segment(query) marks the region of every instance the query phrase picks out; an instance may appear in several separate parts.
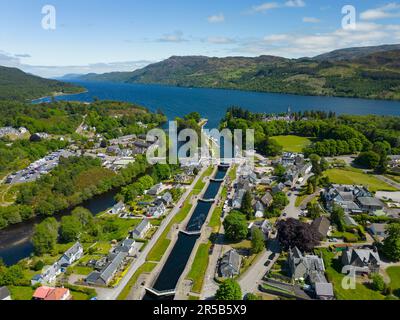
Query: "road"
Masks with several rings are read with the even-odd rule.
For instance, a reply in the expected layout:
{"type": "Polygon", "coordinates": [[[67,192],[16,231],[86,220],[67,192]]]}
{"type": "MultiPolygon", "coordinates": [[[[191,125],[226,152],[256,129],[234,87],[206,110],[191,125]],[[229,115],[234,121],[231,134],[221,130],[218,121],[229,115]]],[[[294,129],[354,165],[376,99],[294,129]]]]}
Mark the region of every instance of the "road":
{"type": "Polygon", "coordinates": [[[116,300],[123,289],[127,284],[132,277],[140,266],[145,263],[148,254],[171,221],[175,215],[179,212],[181,207],[188,196],[189,196],[197,182],[202,176],[205,171],[206,171],[207,167],[200,172],[192,184],[178,202],[174,208],[164,220],[148,244],[145,248],[140,254],[138,258],[132,263],[128,271],[124,277],[119,283],[117,287],[110,289],[102,289],[98,290],[98,300],[116,300]]]}
{"type": "Polygon", "coordinates": [[[245,296],[249,293],[255,293],[262,280],[264,276],[272,267],[276,261],[279,257],[279,245],[276,240],[270,240],[269,243],[270,244],[268,250],[264,250],[257,259],[255,263],[243,274],[240,277],[238,281],[242,290],[242,294],[245,296]],[[276,253],[275,257],[269,265],[265,267],[265,264],[272,253],[276,253]]]}
{"type": "MultiPolygon", "coordinates": [[[[281,219],[290,218],[299,219],[301,213],[301,209],[298,207],[296,207],[296,200],[299,195],[300,191],[294,191],[295,192],[291,192],[291,194],[289,197],[289,204],[285,209],[286,217],[281,216],[281,219]]],[[[308,180],[312,175],[313,174],[308,174],[304,179],[302,183],[296,187],[299,190],[306,184],[308,180]]]]}
{"type": "Polygon", "coordinates": [[[398,183],[393,180],[381,175],[375,175],[376,178],[388,184],[393,187],[398,189],[399,191],[400,189],[400,183],[398,183]]]}

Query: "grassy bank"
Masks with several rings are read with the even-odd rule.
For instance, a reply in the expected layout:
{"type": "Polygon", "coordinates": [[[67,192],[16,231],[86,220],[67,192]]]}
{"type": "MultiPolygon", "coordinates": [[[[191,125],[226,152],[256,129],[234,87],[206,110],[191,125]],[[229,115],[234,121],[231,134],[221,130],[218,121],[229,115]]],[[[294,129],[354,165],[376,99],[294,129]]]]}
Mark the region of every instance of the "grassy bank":
{"type": "Polygon", "coordinates": [[[211,242],[206,244],[200,244],[198,249],[190,271],[187,276],[187,279],[193,280],[192,292],[200,294],[203,286],[204,281],[204,277],[208,266],[208,262],[209,252],[211,246],[211,242]]]}

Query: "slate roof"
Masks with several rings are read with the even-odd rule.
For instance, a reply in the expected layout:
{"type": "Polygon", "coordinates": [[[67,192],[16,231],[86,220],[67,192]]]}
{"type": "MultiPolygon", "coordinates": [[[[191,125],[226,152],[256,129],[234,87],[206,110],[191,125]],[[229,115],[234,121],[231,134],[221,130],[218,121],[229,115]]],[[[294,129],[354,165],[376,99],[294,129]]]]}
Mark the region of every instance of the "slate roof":
{"type": "Polygon", "coordinates": [[[325,283],[319,282],[321,283],[316,283],[315,286],[316,295],[319,296],[323,296],[334,297],[333,285],[330,283],[325,283]]]}
{"type": "Polygon", "coordinates": [[[0,287],[0,300],[3,300],[7,298],[11,295],[10,292],[7,287],[3,286],[4,287],[0,287]]]}
{"type": "Polygon", "coordinates": [[[322,237],[326,237],[329,231],[330,226],[331,224],[329,220],[325,217],[319,217],[313,221],[312,226],[322,237]]]}

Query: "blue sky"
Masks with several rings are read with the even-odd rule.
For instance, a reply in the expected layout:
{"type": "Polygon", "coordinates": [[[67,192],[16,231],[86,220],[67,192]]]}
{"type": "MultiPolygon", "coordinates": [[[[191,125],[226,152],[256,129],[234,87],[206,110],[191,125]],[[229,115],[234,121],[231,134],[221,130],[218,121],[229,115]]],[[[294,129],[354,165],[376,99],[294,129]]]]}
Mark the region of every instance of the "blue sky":
{"type": "Polygon", "coordinates": [[[15,66],[32,73],[50,77],[70,73],[102,72],[131,70],[173,55],[244,56],[255,56],[266,54],[293,57],[312,56],[339,48],[400,42],[400,2],[386,1],[354,0],[350,1],[294,0],[259,1],[255,0],[116,0],[44,0],[1,0],[0,5],[0,65],[15,66]],[[357,28],[353,30],[342,30],[342,7],[350,3],[355,7],[357,14],[357,28]],[[43,5],[54,5],[56,12],[56,30],[44,30],[41,25],[43,5]]]}

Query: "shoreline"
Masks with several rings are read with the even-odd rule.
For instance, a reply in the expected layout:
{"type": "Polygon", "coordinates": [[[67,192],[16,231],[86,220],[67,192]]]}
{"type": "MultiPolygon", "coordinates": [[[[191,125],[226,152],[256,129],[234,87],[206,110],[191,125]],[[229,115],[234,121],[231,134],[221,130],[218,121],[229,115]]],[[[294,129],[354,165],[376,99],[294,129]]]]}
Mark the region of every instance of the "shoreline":
{"type": "Polygon", "coordinates": [[[73,93],[58,93],[51,95],[44,96],[39,98],[31,99],[30,102],[33,103],[38,101],[41,100],[49,98],[65,96],[81,94],[87,93],[90,91],[87,89],[82,90],[84,91],[73,93]]]}

